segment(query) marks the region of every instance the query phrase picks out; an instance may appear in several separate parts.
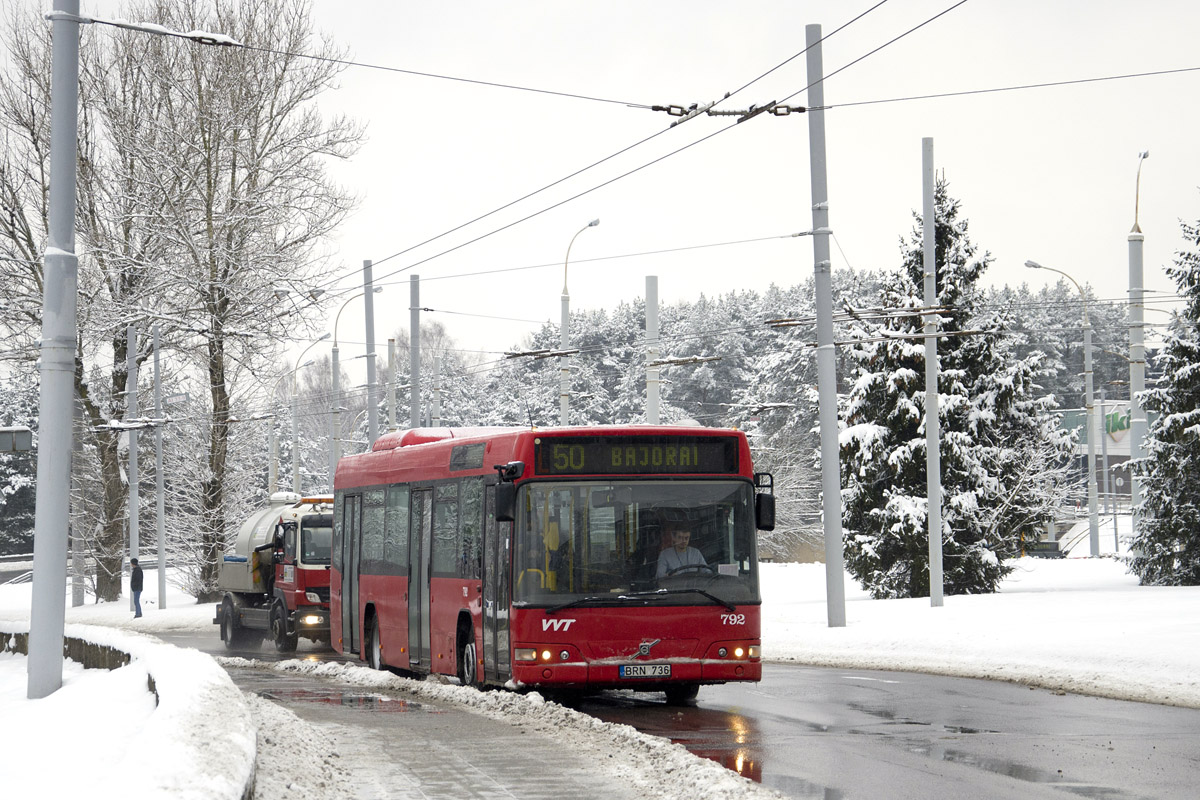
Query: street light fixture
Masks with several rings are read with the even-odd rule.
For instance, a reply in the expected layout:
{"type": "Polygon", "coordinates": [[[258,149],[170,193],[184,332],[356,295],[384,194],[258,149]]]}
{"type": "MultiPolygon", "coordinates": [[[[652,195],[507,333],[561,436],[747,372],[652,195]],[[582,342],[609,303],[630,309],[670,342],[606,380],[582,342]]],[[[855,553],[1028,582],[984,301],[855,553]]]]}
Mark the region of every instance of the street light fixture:
{"type": "MultiPolygon", "coordinates": [[[[1130,460],[1137,460],[1144,456],[1144,442],[1148,427],[1145,411],[1138,396],[1145,390],[1145,327],[1144,323],[1145,297],[1143,266],[1144,236],[1140,228],[1138,217],[1140,201],[1140,174],[1144,161],[1149,155],[1148,151],[1139,152],[1137,175],[1135,186],[1135,219],[1132,229],[1127,237],[1129,289],[1128,324],[1129,338],[1130,410],[1130,460]]],[[[1142,480],[1135,470],[1130,469],[1131,487],[1132,537],[1136,540],[1140,532],[1141,522],[1138,509],[1142,494],[1142,480]]]]}
{"type": "Polygon", "coordinates": [[[1092,346],[1091,329],[1088,308],[1088,297],[1078,282],[1069,274],[1060,270],[1042,265],[1032,260],[1026,260],[1025,266],[1032,269],[1041,269],[1057,273],[1068,279],[1078,290],[1083,301],[1083,313],[1085,395],[1087,442],[1087,466],[1088,472],[1087,487],[1088,497],[1090,554],[1094,557],[1099,556],[1100,541],[1097,502],[1095,429],[1095,413],[1093,391],[1092,346]]]}
{"type": "Polygon", "coordinates": [[[297,396],[298,390],[296,376],[299,370],[311,364],[313,360],[303,361],[304,357],[313,346],[332,337],[332,333],[326,333],[309,344],[301,353],[297,360],[298,366],[291,370],[290,375],[292,379],[291,384],[292,438],[292,490],[297,493],[301,493],[299,467],[298,420],[298,407],[297,396]]]}
{"type": "MultiPolygon", "coordinates": [[[[562,304],[560,334],[560,349],[566,351],[570,349],[569,338],[569,295],[567,285],[568,264],[570,251],[576,238],[585,230],[599,225],[600,220],[596,218],[580,229],[571,239],[567,249],[564,261],[564,281],[561,298],[562,304]]],[[[570,382],[567,356],[560,356],[560,424],[564,426],[568,425],[569,407],[569,394],[570,382]]]]}
{"type": "MultiPolygon", "coordinates": [[[[332,400],[330,438],[330,457],[328,478],[330,491],[332,492],[337,462],[340,456],[340,374],[337,329],[341,314],[350,303],[366,294],[365,290],[353,295],[342,304],[335,316],[335,322],[333,328],[333,344],[331,352],[332,370],[332,400]]],[[[375,293],[380,293],[384,287],[380,286],[371,290],[375,293]]]]}

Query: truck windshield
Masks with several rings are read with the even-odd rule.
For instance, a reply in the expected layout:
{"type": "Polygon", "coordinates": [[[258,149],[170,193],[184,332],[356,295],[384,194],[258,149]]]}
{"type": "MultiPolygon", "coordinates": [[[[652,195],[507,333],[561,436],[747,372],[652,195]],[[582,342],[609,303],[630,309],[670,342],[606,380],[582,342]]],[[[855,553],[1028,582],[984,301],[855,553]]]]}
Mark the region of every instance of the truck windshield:
{"type": "Polygon", "coordinates": [[[302,563],[316,565],[329,565],[331,561],[332,539],[332,515],[320,515],[318,516],[307,516],[302,518],[300,533],[302,563]]]}
{"type": "Polygon", "coordinates": [[[645,481],[613,482],[552,482],[527,484],[519,493],[514,562],[514,598],[518,604],[556,606],[566,603],[657,602],[680,605],[709,602],[758,603],[758,591],[752,487],[747,481],[645,481]]]}

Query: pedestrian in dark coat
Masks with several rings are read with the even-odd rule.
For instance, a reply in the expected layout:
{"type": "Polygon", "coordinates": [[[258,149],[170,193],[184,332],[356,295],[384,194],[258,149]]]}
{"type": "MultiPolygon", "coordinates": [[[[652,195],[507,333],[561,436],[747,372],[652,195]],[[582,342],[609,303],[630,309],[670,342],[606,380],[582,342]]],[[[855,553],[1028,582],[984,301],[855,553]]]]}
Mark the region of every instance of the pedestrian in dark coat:
{"type": "Polygon", "coordinates": [[[135,611],[135,618],[142,617],[142,612],[140,602],[140,598],[143,588],[143,572],[138,563],[138,559],[132,558],[130,563],[132,567],[130,579],[130,588],[133,599],[135,611]]]}

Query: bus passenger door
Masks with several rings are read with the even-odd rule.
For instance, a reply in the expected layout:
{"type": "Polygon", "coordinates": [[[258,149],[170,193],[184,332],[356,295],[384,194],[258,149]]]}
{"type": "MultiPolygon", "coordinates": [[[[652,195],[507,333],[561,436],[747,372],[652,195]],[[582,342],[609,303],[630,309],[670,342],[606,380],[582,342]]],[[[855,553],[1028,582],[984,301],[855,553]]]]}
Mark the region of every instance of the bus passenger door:
{"type": "Polygon", "coordinates": [[[412,491],[410,520],[408,604],[409,654],[410,666],[430,669],[430,549],[432,537],[432,491],[428,489],[412,491]]]}
{"type": "Polygon", "coordinates": [[[496,523],[494,502],[495,488],[493,484],[486,487],[485,500],[484,611],[483,618],[484,676],[487,681],[503,682],[511,676],[508,615],[509,603],[508,589],[509,573],[509,535],[511,531],[511,523],[496,523]]]}
{"type": "Polygon", "coordinates": [[[358,588],[360,560],[360,517],[361,495],[345,495],[342,507],[342,562],[343,566],[341,588],[342,652],[359,654],[360,633],[358,622],[359,593],[358,588]]]}

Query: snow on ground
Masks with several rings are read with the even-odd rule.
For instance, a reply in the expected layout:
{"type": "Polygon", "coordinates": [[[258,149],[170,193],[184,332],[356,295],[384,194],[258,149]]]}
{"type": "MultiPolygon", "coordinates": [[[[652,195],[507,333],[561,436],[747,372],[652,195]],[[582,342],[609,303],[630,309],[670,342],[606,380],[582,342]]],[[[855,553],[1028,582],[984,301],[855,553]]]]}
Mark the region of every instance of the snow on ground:
{"type": "MultiPolygon", "coordinates": [[[[997,594],[946,597],[944,607],[932,609],[928,599],[872,600],[846,575],[846,627],[828,628],[823,565],[762,564],[764,654],[765,660],[852,668],[897,669],[1016,681],[1053,689],[1200,708],[1200,587],[1141,587],[1118,560],[1111,558],[1019,559],[997,594]]],[[[110,786],[124,794],[157,794],[143,774],[160,781],[147,766],[168,748],[203,744],[213,725],[229,728],[229,709],[186,688],[192,682],[214,681],[205,691],[226,691],[199,662],[225,676],[210,657],[162,644],[138,633],[173,630],[215,632],[212,604],[197,606],[186,595],[169,594],[167,610],[156,608],[152,588],[144,617],[133,621],[123,602],[67,609],[68,628],[133,652],[137,660],[126,669],[94,675],[67,664],[63,690],[43,700],[25,701],[24,658],[0,654],[0,787],[28,786],[45,795],[48,781],[71,781],[60,764],[92,761],[89,787],[110,786]],[[191,709],[190,729],[163,743],[164,729],[183,724],[177,715],[168,726],[157,721],[165,709],[146,709],[145,671],[155,674],[163,698],[169,694],[160,674],[178,672],[172,690],[207,707],[191,709]],[[64,735],[82,720],[107,719],[112,708],[123,709],[119,725],[64,735]],[[88,754],[101,738],[107,755],[88,754]],[[65,754],[63,741],[87,743],[65,754]],[[19,784],[25,775],[38,775],[36,784],[19,784]]],[[[719,766],[688,755],[681,748],[621,726],[610,726],[543,700],[538,694],[483,693],[428,681],[412,681],[354,666],[288,661],[275,668],[311,671],[337,681],[390,688],[570,737],[579,747],[637,755],[615,759],[624,764],[649,762],[672,779],[655,785],[654,768],[636,777],[648,797],[703,797],[696,786],[711,786],[719,766]]],[[[288,711],[255,698],[240,698],[225,696],[236,729],[245,714],[258,730],[259,796],[264,799],[346,797],[349,779],[331,754],[314,745],[320,735],[288,711]],[[263,762],[272,759],[284,764],[323,761],[329,765],[325,785],[278,785],[263,781],[263,762]]],[[[0,586],[0,631],[27,628],[30,586],[0,586]]],[[[760,790],[725,772],[739,786],[726,794],[760,790]]],[[[178,776],[174,796],[186,795],[184,778],[178,776]]],[[[194,793],[197,799],[229,795],[194,793]]],[[[151,572],[145,585],[157,585],[151,572]]],[[[244,749],[253,758],[253,742],[244,749]]]]}

